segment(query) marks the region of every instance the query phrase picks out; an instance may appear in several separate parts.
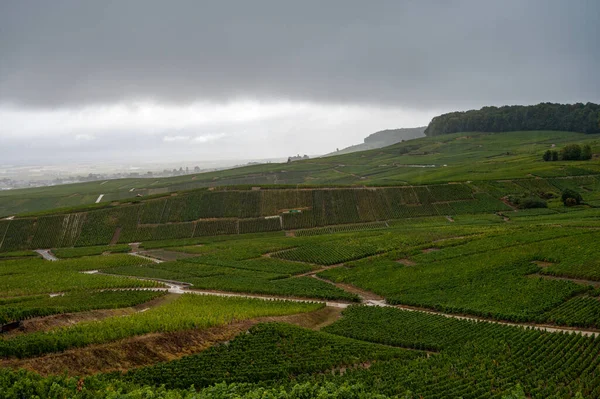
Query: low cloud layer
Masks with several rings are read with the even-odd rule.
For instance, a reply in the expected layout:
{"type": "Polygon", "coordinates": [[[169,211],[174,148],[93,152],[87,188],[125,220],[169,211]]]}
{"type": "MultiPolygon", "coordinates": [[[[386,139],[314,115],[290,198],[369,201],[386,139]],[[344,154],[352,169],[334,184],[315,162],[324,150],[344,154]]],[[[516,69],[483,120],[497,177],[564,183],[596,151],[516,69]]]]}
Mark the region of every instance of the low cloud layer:
{"type": "Polygon", "coordinates": [[[0,6],[0,103],[10,103],[22,107],[68,107],[144,100],[179,104],[202,100],[224,102],[240,99],[280,100],[383,105],[424,109],[441,108],[462,108],[490,104],[598,100],[600,89],[597,67],[600,63],[598,20],[600,4],[597,0],[560,1],[556,0],[533,0],[373,1],[349,0],[327,1],[172,1],[144,0],[88,2],[59,0],[3,2],[0,6]]]}
{"type": "Polygon", "coordinates": [[[321,154],[359,142],[369,134],[380,129],[426,125],[435,114],[490,105],[600,101],[598,0],[454,0],[402,1],[398,0],[258,1],[137,0],[119,1],[0,1],[0,163],[102,161],[139,158],[148,160],[193,159],[244,159],[288,156],[295,153],[321,154]]]}

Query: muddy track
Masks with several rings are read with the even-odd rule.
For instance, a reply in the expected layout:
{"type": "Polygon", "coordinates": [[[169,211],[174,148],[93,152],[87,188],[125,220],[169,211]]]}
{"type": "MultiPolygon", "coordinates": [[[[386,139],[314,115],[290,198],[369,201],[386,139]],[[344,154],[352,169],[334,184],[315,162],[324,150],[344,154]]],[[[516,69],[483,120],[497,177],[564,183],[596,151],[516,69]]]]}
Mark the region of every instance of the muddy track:
{"type": "Polygon", "coordinates": [[[0,360],[0,367],[23,368],[38,372],[43,375],[58,374],[66,373],[72,376],[90,375],[101,372],[124,371],[134,368],[177,359],[200,352],[218,344],[229,341],[239,334],[246,331],[253,326],[262,322],[284,322],[315,330],[319,329],[336,321],[341,315],[341,309],[326,307],[313,312],[284,316],[255,318],[251,320],[235,321],[226,325],[202,329],[197,329],[166,333],[156,333],[127,338],[119,341],[73,349],[67,351],[34,358],[0,360]]]}

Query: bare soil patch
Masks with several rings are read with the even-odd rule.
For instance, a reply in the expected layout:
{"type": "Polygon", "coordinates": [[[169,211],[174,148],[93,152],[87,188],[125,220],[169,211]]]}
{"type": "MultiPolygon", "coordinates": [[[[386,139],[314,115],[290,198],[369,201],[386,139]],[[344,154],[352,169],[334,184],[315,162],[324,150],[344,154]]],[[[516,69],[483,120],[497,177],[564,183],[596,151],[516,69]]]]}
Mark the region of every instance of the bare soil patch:
{"type": "Polygon", "coordinates": [[[549,267],[555,264],[556,263],[541,261],[534,261],[530,262],[540,267],[545,268],[549,267]]]}
{"type": "Polygon", "coordinates": [[[358,295],[363,301],[383,301],[384,298],[372,292],[362,289],[350,284],[344,283],[336,283],[326,279],[319,277],[313,274],[312,277],[327,283],[334,285],[339,288],[351,293],[358,295]]]}
{"type": "Polygon", "coordinates": [[[118,242],[121,231],[121,227],[117,227],[109,244],[110,245],[114,245],[118,242]]]}
{"type": "Polygon", "coordinates": [[[428,253],[438,251],[441,249],[433,247],[431,248],[427,248],[422,250],[422,253],[428,253]]]}
{"type": "Polygon", "coordinates": [[[384,298],[372,292],[361,289],[355,286],[350,284],[340,283],[334,283],[337,287],[349,292],[356,294],[364,300],[371,300],[380,301],[384,300],[384,298]]]}
{"type": "Polygon", "coordinates": [[[514,210],[518,210],[517,209],[514,204],[512,204],[509,200],[507,196],[500,198],[501,201],[508,206],[514,210]]]}
{"type": "Polygon", "coordinates": [[[417,263],[413,261],[408,259],[409,258],[405,258],[397,260],[397,262],[406,266],[415,266],[416,264],[417,263]]]}

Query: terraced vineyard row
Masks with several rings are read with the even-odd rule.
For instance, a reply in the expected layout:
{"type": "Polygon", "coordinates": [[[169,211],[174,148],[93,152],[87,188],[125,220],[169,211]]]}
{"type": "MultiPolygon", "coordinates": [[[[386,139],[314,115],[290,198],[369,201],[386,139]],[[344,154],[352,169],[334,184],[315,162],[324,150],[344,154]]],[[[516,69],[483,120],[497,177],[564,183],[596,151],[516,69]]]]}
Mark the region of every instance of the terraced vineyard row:
{"type": "Polygon", "coordinates": [[[371,342],[420,349],[429,349],[441,351],[441,355],[432,357],[425,363],[414,362],[410,364],[394,363],[376,365],[367,371],[361,370],[346,376],[343,381],[361,382],[369,384],[375,380],[379,381],[378,391],[389,395],[400,394],[409,389],[420,397],[455,397],[474,398],[493,397],[519,383],[523,386],[527,396],[534,398],[549,398],[572,397],[579,391],[585,398],[597,398],[600,394],[600,356],[600,339],[576,334],[559,334],[489,323],[453,319],[440,316],[387,308],[352,307],[346,310],[343,318],[331,326],[324,328],[328,332],[371,342]],[[457,374],[450,370],[461,370],[457,374]]]}
{"type": "Polygon", "coordinates": [[[61,260],[51,263],[45,260],[36,258],[32,259],[24,259],[6,260],[1,262],[2,277],[0,281],[0,297],[5,298],[9,297],[87,290],[97,290],[111,288],[125,288],[156,287],[162,285],[153,282],[99,275],[88,275],[81,273],[83,271],[105,269],[116,267],[142,265],[150,262],[147,260],[122,254],[104,256],[92,256],[61,260]]]}
{"type": "Polygon", "coordinates": [[[510,209],[500,201],[484,193],[474,193],[470,187],[464,184],[448,184],[435,186],[378,188],[277,190],[243,191],[213,191],[201,190],[183,195],[78,213],[53,215],[3,221],[0,228],[3,232],[0,250],[7,251],[31,248],[55,248],[60,247],[106,245],[112,242],[124,243],[142,241],[175,239],[227,234],[239,234],[309,228],[332,225],[368,223],[386,220],[452,214],[488,212],[510,209]]]}
{"type": "Polygon", "coordinates": [[[223,381],[230,382],[254,383],[268,381],[290,379],[296,376],[342,367],[351,367],[362,362],[398,359],[408,360],[423,357],[423,353],[390,348],[324,333],[319,333],[289,325],[272,323],[255,326],[246,334],[242,334],[228,344],[214,347],[204,352],[178,360],[132,371],[124,375],[123,379],[146,385],[165,385],[172,389],[185,389],[192,385],[199,388],[223,381]]]}
{"type": "Polygon", "coordinates": [[[140,304],[151,300],[165,294],[164,292],[156,291],[132,291],[107,291],[85,292],[73,292],[52,297],[45,295],[19,297],[8,299],[0,299],[0,324],[36,317],[45,316],[55,314],[79,312],[96,309],[112,309],[128,307],[140,304]]]}

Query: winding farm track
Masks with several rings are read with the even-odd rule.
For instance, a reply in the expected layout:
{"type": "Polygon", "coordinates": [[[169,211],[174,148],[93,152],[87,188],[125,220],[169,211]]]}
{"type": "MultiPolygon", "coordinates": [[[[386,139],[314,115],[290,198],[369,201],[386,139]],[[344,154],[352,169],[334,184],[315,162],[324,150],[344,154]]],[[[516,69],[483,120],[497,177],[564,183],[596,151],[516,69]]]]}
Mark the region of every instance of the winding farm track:
{"type": "MultiPolygon", "coordinates": [[[[531,323],[517,323],[476,317],[467,315],[453,314],[435,311],[433,310],[402,305],[396,305],[388,304],[385,299],[369,291],[363,290],[350,284],[334,283],[328,280],[316,276],[317,270],[307,275],[336,286],[344,290],[358,295],[361,299],[361,303],[368,306],[387,307],[393,307],[401,310],[418,312],[463,320],[492,323],[516,327],[536,329],[540,331],[577,333],[587,336],[600,336],[600,331],[531,323]]],[[[128,277],[146,281],[156,281],[165,284],[169,288],[135,288],[145,290],[164,290],[174,294],[182,294],[187,293],[201,295],[208,295],[226,297],[236,297],[269,300],[287,300],[297,302],[316,302],[323,303],[328,307],[333,308],[344,309],[352,305],[351,303],[335,301],[326,301],[319,299],[305,299],[299,298],[268,295],[259,295],[231,292],[189,289],[192,285],[188,283],[165,280],[127,276],[128,277]]]]}
{"type": "MultiPolygon", "coordinates": [[[[575,328],[531,323],[516,323],[477,317],[468,315],[453,314],[403,305],[392,305],[387,303],[383,297],[349,284],[335,283],[317,276],[319,272],[331,268],[344,266],[344,263],[323,267],[294,277],[305,276],[312,277],[330,284],[359,296],[362,304],[369,306],[388,307],[393,307],[404,310],[438,315],[451,318],[481,322],[486,322],[524,328],[531,328],[542,331],[553,332],[566,332],[577,333],[587,336],[600,336],[600,331],[596,330],[575,328]]],[[[97,269],[81,272],[87,274],[101,274],[122,277],[127,277],[145,281],[155,281],[164,284],[167,288],[131,288],[137,290],[166,291],[173,294],[182,294],[187,293],[199,295],[208,295],[226,297],[236,297],[269,300],[285,300],[297,302],[313,302],[324,303],[327,307],[341,309],[349,307],[352,303],[337,301],[328,301],[320,299],[314,299],[268,295],[250,294],[245,293],[192,289],[192,284],[184,282],[131,276],[114,275],[107,273],[100,273],[97,269]]],[[[130,255],[140,257],[156,263],[162,263],[162,260],[142,255],[136,252],[131,252],[130,255]]],[[[553,277],[559,279],[582,283],[582,280],[553,277]]],[[[48,250],[37,250],[41,255],[44,251],[56,260],[59,260],[50,254],[48,250]]],[[[117,290],[128,290],[126,289],[113,289],[117,290]]]]}

